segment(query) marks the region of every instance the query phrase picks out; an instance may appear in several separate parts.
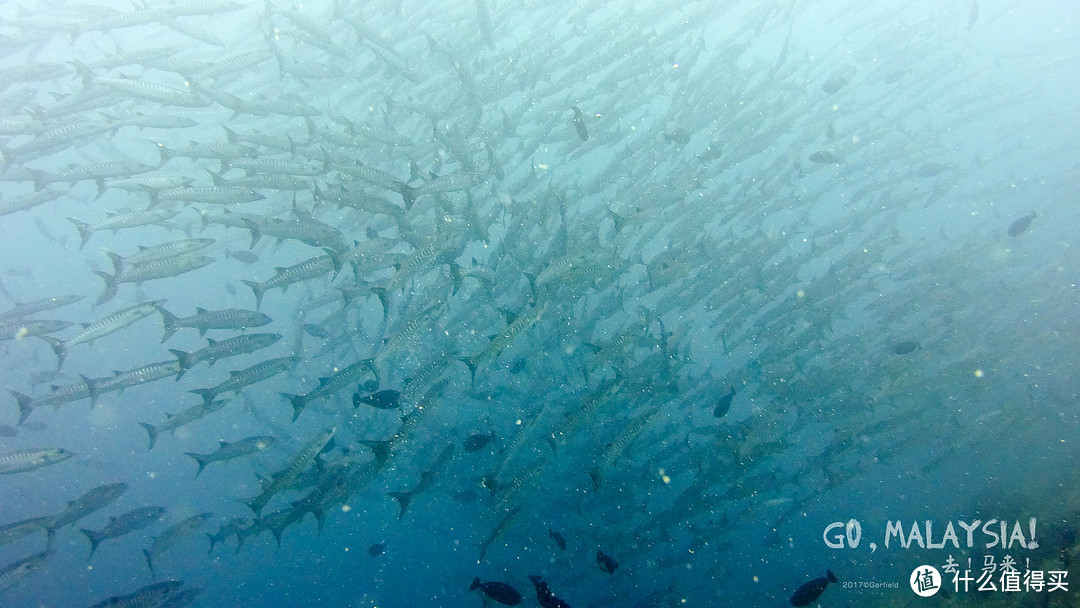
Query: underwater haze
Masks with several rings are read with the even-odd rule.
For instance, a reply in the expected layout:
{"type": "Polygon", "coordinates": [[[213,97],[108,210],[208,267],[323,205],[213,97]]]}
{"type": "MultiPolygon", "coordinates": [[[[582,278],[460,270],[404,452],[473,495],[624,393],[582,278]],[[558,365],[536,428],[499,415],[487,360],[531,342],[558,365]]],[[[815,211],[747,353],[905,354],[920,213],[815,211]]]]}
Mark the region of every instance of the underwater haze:
{"type": "Polygon", "coordinates": [[[328,606],[346,608],[505,605],[552,607],[1074,605],[1075,588],[1029,585],[1029,572],[1067,572],[1077,552],[1080,521],[1080,286],[1080,8],[1073,1],[809,1],[215,0],[78,2],[0,1],[0,389],[0,607],[328,606]],[[954,584],[950,562],[983,574],[987,559],[1014,561],[1025,582],[1006,594],[1002,569],[994,591],[954,584]],[[918,597],[914,575],[925,564],[943,571],[939,598],[918,597]]]}

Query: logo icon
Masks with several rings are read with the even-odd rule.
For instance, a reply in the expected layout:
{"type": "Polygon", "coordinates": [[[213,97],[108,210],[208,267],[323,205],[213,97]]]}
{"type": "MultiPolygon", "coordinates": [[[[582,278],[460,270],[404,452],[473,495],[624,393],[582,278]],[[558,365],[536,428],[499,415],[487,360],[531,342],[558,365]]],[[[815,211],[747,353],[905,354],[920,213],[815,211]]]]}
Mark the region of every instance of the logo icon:
{"type": "Polygon", "coordinates": [[[935,595],[940,588],[941,584],[941,576],[937,569],[929,565],[921,565],[912,572],[909,583],[912,589],[916,594],[922,597],[929,597],[935,595]]]}

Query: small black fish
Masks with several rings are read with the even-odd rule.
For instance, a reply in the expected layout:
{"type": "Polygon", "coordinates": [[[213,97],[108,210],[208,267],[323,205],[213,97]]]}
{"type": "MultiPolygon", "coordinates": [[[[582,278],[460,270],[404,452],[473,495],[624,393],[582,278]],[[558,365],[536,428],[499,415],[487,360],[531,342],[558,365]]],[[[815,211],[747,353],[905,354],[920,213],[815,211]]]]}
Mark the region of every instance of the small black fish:
{"type": "Polygon", "coordinates": [[[918,342],[909,340],[894,343],[890,348],[891,352],[897,355],[903,355],[908,354],[918,349],[920,346],[918,342]]]}
{"type": "Polygon", "coordinates": [[[18,428],[8,425],[0,425],[0,437],[10,437],[15,436],[18,432],[18,428]]]}
{"type": "Polygon", "coordinates": [[[822,88],[823,92],[830,95],[837,92],[848,83],[848,79],[838,76],[834,76],[823,83],[822,88]]]}
{"type": "Polygon", "coordinates": [[[598,549],[596,561],[601,570],[602,570],[612,575],[617,568],[619,564],[610,556],[606,554],[601,550],[598,549]]]}
{"type": "Polygon", "coordinates": [[[400,392],[395,390],[388,389],[376,392],[372,394],[362,397],[357,392],[353,396],[353,401],[354,409],[359,407],[360,403],[365,403],[373,407],[386,410],[395,409],[400,406],[400,392]]]}
{"type": "Polygon", "coordinates": [[[714,409],[713,416],[718,419],[727,414],[730,409],[735,393],[734,387],[731,387],[728,394],[720,398],[720,399],[714,409]]]}
{"type": "Polygon", "coordinates": [[[722,154],[722,144],[717,141],[712,141],[706,148],[699,158],[703,162],[709,162],[721,158],[722,154]]]}
{"type": "Polygon", "coordinates": [[[947,167],[947,165],[940,163],[931,162],[922,164],[917,170],[915,174],[919,177],[926,178],[933,177],[944,171],[947,167]]]}
{"type": "Polygon", "coordinates": [[[814,579],[802,585],[798,588],[790,599],[790,603],[794,606],[800,607],[809,605],[820,597],[830,582],[835,583],[837,579],[830,569],[824,577],[814,579]]]}
{"type": "Polygon", "coordinates": [[[549,537],[554,540],[556,544],[560,549],[565,551],[567,547],[565,538],[559,533],[549,529],[549,537]]]}
{"type": "Polygon", "coordinates": [[[494,581],[481,583],[478,577],[473,580],[469,591],[480,589],[486,596],[499,603],[512,606],[519,604],[523,599],[520,593],[510,585],[503,583],[494,581]]]}
{"type": "Polygon", "coordinates": [[[384,553],[386,547],[384,543],[376,543],[368,547],[367,552],[371,557],[377,557],[384,553]]]}
{"type": "Polygon", "coordinates": [[[1034,211],[1012,222],[1007,231],[1008,235],[1013,237],[1021,235],[1028,230],[1033,220],[1037,218],[1038,214],[1034,211]]]}
{"type": "Polygon", "coordinates": [[[529,578],[533,583],[536,590],[538,602],[542,608],[571,608],[568,604],[556,596],[554,594],[540,576],[530,575],[529,578]]]}
{"type": "Polygon", "coordinates": [[[475,491],[471,490],[465,490],[455,494],[454,497],[455,500],[463,504],[468,504],[476,501],[480,497],[475,491]]]}
{"type": "Polygon", "coordinates": [[[584,113],[576,106],[570,106],[574,113],[573,123],[578,135],[583,141],[587,141],[589,139],[589,135],[585,121],[584,113]]]}
{"type": "Polygon", "coordinates": [[[684,145],[690,141],[690,134],[684,129],[677,128],[675,129],[664,133],[664,139],[671,143],[675,143],[680,145],[684,145]]]}
{"type": "Polygon", "coordinates": [[[316,324],[307,323],[303,325],[303,329],[305,332],[313,337],[321,339],[325,339],[329,337],[329,333],[322,327],[316,324]]]}
{"type": "Polygon", "coordinates": [[[833,153],[825,150],[821,150],[813,153],[808,157],[811,162],[819,164],[830,164],[839,162],[839,158],[833,153]]]}
{"type": "Polygon", "coordinates": [[[259,260],[259,256],[251,251],[227,251],[225,255],[245,264],[256,264],[259,260]]]}
{"type": "Polygon", "coordinates": [[[479,450],[485,447],[494,439],[494,435],[490,433],[484,434],[477,433],[470,436],[465,440],[463,446],[466,451],[470,452],[479,450]]]}

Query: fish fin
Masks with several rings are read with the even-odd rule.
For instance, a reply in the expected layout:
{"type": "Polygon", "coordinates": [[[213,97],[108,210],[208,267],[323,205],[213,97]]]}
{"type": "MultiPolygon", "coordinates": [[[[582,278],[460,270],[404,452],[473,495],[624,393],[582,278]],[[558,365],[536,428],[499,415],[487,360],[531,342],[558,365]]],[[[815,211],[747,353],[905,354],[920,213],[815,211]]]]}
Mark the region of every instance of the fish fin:
{"type": "Polygon", "coordinates": [[[181,369],[176,378],[176,381],[179,381],[186,371],[192,367],[191,354],[181,350],[173,349],[168,350],[178,359],[181,369]]]}
{"type": "Polygon", "coordinates": [[[91,225],[85,222],[69,217],[68,220],[73,223],[78,230],[81,238],[80,249],[84,247],[91,236],[93,232],[91,225]]]}
{"type": "Polygon", "coordinates": [[[194,389],[189,391],[189,392],[202,396],[204,400],[204,404],[208,404],[212,402],[214,398],[217,394],[214,389],[208,388],[204,388],[202,389],[194,389]]]}
{"type": "Polygon", "coordinates": [[[150,568],[152,578],[156,580],[157,576],[154,568],[151,555],[148,549],[143,549],[143,553],[145,557],[149,570],[150,568]]]}
{"type": "Polygon", "coordinates": [[[198,470],[196,474],[196,479],[209,463],[205,455],[187,452],[185,454],[194,459],[198,464],[198,470]]]}
{"type": "Polygon", "coordinates": [[[20,416],[18,424],[22,424],[28,418],[34,407],[34,401],[31,397],[13,390],[9,390],[9,391],[17,401],[20,412],[20,416]]]}
{"type": "Polygon", "coordinates": [[[299,395],[280,392],[279,394],[289,400],[294,410],[294,415],[292,420],[295,422],[303,410],[306,405],[303,395],[299,395]]]}
{"type": "Polygon", "coordinates": [[[105,283],[105,287],[102,293],[93,306],[99,306],[111,300],[117,294],[117,284],[115,275],[110,275],[104,272],[95,270],[94,274],[98,275],[105,283]]]}
{"type": "Polygon", "coordinates": [[[260,227],[253,220],[246,218],[242,218],[242,220],[251,233],[251,242],[249,246],[249,250],[253,249],[262,237],[263,233],[260,227]]]}
{"type": "Polygon", "coordinates": [[[399,520],[403,517],[410,503],[413,496],[412,490],[407,492],[388,492],[387,495],[395,499],[399,502],[400,509],[399,514],[399,520]]]}
{"type": "Polygon", "coordinates": [[[165,342],[179,329],[176,325],[179,318],[166,310],[161,305],[156,308],[162,317],[164,330],[164,334],[161,340],[161,344],[165,342]]]}
{"type": "Polygon", "coordinates": [[[479,363],[480,355],[475,356],[459,357],[459,360],[466,364],[470,371],[471,382],[471,386],[475,386],[475,377],[477,369],[479,363]]]}
{"type": "Polygon", "coordinates": [[[254,281],[242,280],[243,283],[253,290],[256,300],[256,310],[259,310],[261,306],[261,301],[266,289],[263,284],[254,281]]]}
{"type": "Polygon", "coordinates": [[[149,438],[149,444],[148,451],[153,449],[158,435],[158,428],[148,423],[144,423],[140,422],[139,424],[147,431],[149,438]]]}
{"type": "Polygon", "coordinates": [[[59,371],[66,357],[67,351],[64,341],[48,336],[36,336],[47,342],[58,358],[57,365],[57,371],[59,371]]]}
{"type": "Polygon", "coordinates": [[[86,535],[91,544],[91,551],[88,557],[88,562],[95,552],[98,546],[103,539],[99,533],[92,530],[84,529],[79,530],[86,535]]]}
{"type": "Polygon", "coordinates": [[[594,490],[599,490],[603,479],[602,474],[599,467],[595,467],[586,471],[593,483],[594,490]]]}
{"type": "Polygon", "coordinates": [[[97,390],[92,379],[82,374],[79,374],[80,377],[87,386],[89,391],[89,395],[91,407],[92,410],[95,407],[97,398],[100,394],[97,390]]]}

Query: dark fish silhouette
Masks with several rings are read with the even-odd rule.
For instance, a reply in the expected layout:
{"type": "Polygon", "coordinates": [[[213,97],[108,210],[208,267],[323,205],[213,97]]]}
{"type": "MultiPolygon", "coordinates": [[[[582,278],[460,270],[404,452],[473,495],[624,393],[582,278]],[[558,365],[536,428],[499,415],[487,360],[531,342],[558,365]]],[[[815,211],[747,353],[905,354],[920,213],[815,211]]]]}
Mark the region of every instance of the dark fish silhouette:
{"type": "Polygon", "coordinates": [[[572,106],[571,108],[574,113],[573,124],[579,137],[584,141],[589,140],[589,135],[585,121],[584,113],[576,106],[572,106]]]}
{"type": "Polygon", "coordinates": [[[827,164],[838,163],[840,159],[833,153],[829,151],[821,150],[813,153],[808,157],[811,162],[819,164],[827,164]]]}
{"type": "Polygon", "coordinates": [[[560,549],[566,551],[567,545],[564,537],[559,533],[549,529],[549,537],[554,540],[556,544],[560,549]]]}
{"type": "Polygon", "coordinates": [[[380,556],[384,552],[386,547],[384,543],[378,543],[368,546],[367,552],[370,556],[375,557],[380,556]]]}
{"type": "Polygon", "coordinates": [[[718,419],[726,415],[730,409],[735,393],[734,387],[731,387],[728,394],[720,398],[720,399],[714,409],[713,416],[718,419]]]}
{"type": "Polygon", "coordinates": [[[1026,232],[1029,228],[1033,220],[1038,217],[1037,212],[1033,211],[1031,213],[1019,218],[1011,223],[1007,231],[1008,235],[1013,237],[1018,236],[1026,232]]]}
{"type": "Polygon", "coordinates": [[[465,450],[470,452],[479,450],[485,447],[494,439],[494,435],[490,433],[484,434],[477,433],[470,436],[465,440],[463,446],[465,450]]]}
{"type": "Polygon", "coordinates": [[[596,559],[597,563],[601,570],[602,570],[612,575],[617,568],[619,564],[610,556],[606,554],[601,550],[598,550],[596,559]]]}
{"type": "Polygon", "coordinates": [[[529,578],[533,583],[536,590],[538,602],[541,608],[571,608],[568,604],[556,596],[554,594],[540,576],[530,575],[529,578]]]}
{"type": "Polygon", "coordinates": [[[685,129],[678,128],[665,132],[663,138],[669,142],[675,143],[680,145],[684,145],[690,141],[690,134],[685,129]]]}
{"type": "Polygon", "coordinates": [[[483,584],[477,576],[473,581],[470,587],[470,591],[480,589],[486,596],[499,603],[512,606],[517,605],[521,602],[523,598],[519,592],[511,586],[507,584],[493,581],[489,582],[483,582],[483,584]]]}
{"type": "Polygon", "coordinates": [[[897,355],[903,355],[908,354],[916,350],[920,347],[919,343],[914,341],[907,340],[895,343],[890,347],[891,352],[897,355]]]}
{"type": "Polygon", "coordinates": [[[799,607],[806,606],[814,602],[822,595],[828,584],[837,582],[835,575],[829,570],[824,577],[814,579],[802,585],[798,588],[790,599],[791,605],[799,607]]]}
{"type": "Polygon", "coordinates": [[[363,397],[358,393],[353,394],[353,404],[354,408],[358,408],[361,403],[367,404],[378,409],[397,409],[400,405],[400,392],[395,390],[382,390],[363,397]]]}

